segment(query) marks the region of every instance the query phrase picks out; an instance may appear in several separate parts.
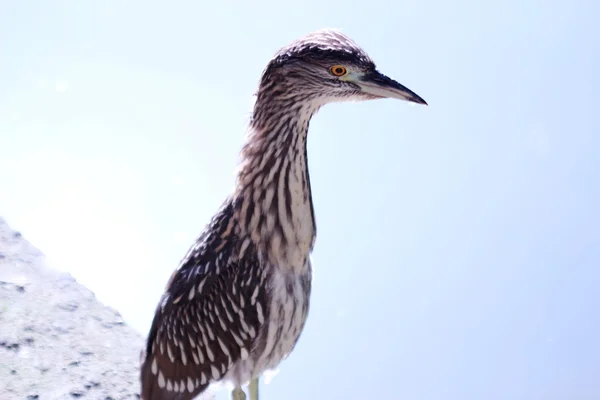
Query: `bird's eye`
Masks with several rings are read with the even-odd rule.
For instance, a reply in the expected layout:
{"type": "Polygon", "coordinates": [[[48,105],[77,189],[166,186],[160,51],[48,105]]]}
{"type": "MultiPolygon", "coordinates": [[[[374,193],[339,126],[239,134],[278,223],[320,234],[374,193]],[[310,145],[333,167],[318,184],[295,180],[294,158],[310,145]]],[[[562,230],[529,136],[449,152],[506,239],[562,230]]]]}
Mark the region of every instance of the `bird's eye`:
{"type": "Polygon", "coordinates": [[[330,68],[330,72],[335,76],[339,77],[344,75],[347,73],[347,69],[344,66],[340,65],[335,65],[330,68]]]}

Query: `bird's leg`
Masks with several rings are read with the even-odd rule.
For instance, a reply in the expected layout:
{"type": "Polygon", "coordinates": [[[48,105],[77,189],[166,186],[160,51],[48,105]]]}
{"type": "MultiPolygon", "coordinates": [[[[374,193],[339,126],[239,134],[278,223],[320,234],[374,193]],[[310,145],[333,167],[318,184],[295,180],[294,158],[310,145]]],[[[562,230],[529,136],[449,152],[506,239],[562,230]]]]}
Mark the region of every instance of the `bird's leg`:
{"type": "Polygon", "coordinates": [[[251,380],[249,384],[249,394],[250,400],[259,400],[259,377],[258,377],[251,379],[251,380]]]}
{"type": "Polygon", "coordinates": [[[240,386],[234,388],[231,395],[232,399],[233,400],[246,400],[246,395],[240,386]]]}

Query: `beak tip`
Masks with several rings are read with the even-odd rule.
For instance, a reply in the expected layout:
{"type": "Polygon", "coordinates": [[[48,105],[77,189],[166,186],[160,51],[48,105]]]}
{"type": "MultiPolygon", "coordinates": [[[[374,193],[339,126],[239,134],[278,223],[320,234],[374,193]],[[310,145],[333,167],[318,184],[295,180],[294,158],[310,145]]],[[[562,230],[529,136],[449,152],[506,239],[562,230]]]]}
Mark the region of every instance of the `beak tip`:
{"type": "Polygon", "coordinates": [[[421,105],[428,106],[428,104],[425,100],[418,96],[415,97],[410,100],[416,103],[421,105]]]}

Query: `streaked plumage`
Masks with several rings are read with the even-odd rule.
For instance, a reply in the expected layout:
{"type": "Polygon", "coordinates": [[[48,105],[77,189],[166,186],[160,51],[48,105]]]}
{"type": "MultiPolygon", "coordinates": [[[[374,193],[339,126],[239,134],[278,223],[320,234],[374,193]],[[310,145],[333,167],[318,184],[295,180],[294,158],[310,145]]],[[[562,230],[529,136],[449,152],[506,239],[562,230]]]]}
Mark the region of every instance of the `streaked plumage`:
{"type": "Polygon", "coordinates": [[[344,100],[361,100],[394,97],[425,104],[421,98],[396,82],[378,73],[372,59],[349,38],[338,31],[320,29],[281,49],[268,64],[260,81],[246,143],[241,152],[241,162],[234,193],[227,199],[174,272],[158,305],[142,358],[141,374],[142,398],[146,400],[171,399],[191,399],[202,392],[213,382],[228,380],[238,387],[257,377],[266,370],[274,368],[291,353],[302,331],[308,314],[311,289],[311,263],[309,257],[315,243],[316,229],[307,163],[306,142],[310,118],[326,103],[344,100]],[[344,67],[334,71],[336,64],[344,67]],[[345,70],[344,76],[335,74],[345,70]]]}

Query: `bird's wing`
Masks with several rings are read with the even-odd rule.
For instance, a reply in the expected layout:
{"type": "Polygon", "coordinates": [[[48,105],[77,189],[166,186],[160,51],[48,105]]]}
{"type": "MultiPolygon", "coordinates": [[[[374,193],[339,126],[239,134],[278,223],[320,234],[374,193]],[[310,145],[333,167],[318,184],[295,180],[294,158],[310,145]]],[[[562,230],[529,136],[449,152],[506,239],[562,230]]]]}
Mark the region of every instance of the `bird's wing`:
{"type": "Polygon", "coordinates": [[[179,268],[173,273],[156,311],[142,359],[141,372],[141,396],[143,400],[191,399],[204,391],[210,383],[220,380],[237,361],[248,357],[254,340],[266,313],[264,286],[260,284],[265,276],[252,249],[245,248],[244,254],[239,254],[239,242],[232,233],[231,206],[225,205],[215,217],[183,260],[179,268]]]}

